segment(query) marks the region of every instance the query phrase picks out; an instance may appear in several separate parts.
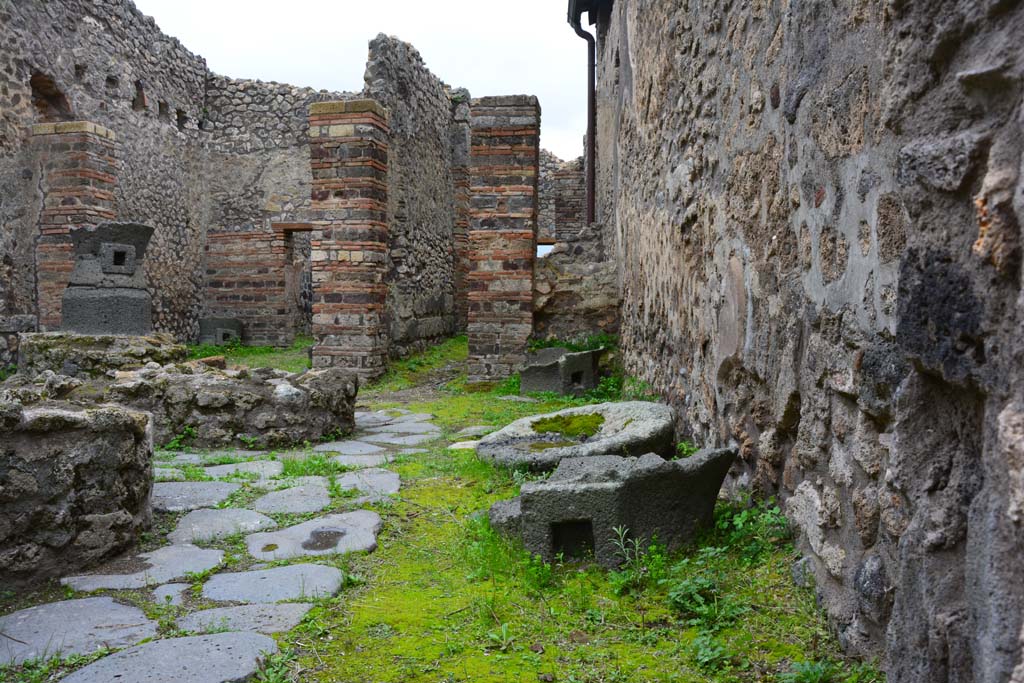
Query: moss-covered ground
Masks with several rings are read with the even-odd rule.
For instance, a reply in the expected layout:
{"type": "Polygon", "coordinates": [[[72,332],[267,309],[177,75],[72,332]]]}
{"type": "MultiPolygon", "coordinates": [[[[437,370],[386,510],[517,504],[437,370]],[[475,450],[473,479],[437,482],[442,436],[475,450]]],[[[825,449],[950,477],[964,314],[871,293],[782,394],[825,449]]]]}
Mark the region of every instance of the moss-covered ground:
{"type": "Polygon", "coordinates": [[[290,347],[282,348],[267,346],[244,346],[238,343],[222,345],[201,344],[189,346],[189,357],[195,359],[223,355],[230,366],[246,366],[251,368],[266,367],[273,367],[296,373],[304,371],[310,367],[309,350],[314,341],[311,337],[298,337],[290,347]]]}
{"type": "MultiPolygon", "coordinates": [[[[844,660],[809,588],[796,587],[790,569],[796,558],[783,517],[772,503],[720,502],[715,525],[692,546],[670,554],[657,546],[636,547],[623,529],[619,542],[624,565],[613,573],[588,564],[544,563],[490,530],[485,512],[494,501],[513,496],[530,475],[499,469],[478,460],[472,451],[447,450],[459,428],[478,425],[502,426],[520,418],[626,394],[631,383],[615,377],[586,400],[536,395],[534,404],[507,400],[516,387],[514,380],[485,392],[467,392],[464,371],[466,341],[461,337],[394,366],[383,379],[359,392],[362,409],[400,408],[433,414],[445,433],[420,453],[405,455],[389,466],[401,475],[404,488],[395,500],[374,505],[385,521],[375,553],[315,560],[343,568],[346,586],[339,596],[320,601],[296,630],[276,636],[283,652],[268,659],[256,683],[311,681],[355,683],[411,683],[559,681],[563,683],[674,682],[882,683],[883,677],[870,666],[844,660]]],[[[0,670],[0,680],[30,683],[55,681],[98,655],[41,662],[0,670]]],[[[182,609],[153,604],[146,591],[120,591],[114,597],[138,605],[160,624],[161,637],[179,635],[173,621],[182,609]]],[[[0,593],[0,615],[31,604],[79,596],[52,583],[31,594],[0,593]]],[[[281,453],[287,476],[341,473],[334,463],[311,455],[293,459],[281,453]]],[[[240,536],[205,545],[224,549],[226,566],[236,571],[253,565],[240,536]]],[[[140,549],[155,548],[181,515],[162,515],[140,549]]],[[[304,349],[282,354],[257,354],[261,362],[289,369],[304,349]]],[[[240,475],[244,487],[223,505],[244,505],[256,494],[240,475]]],[[[349,509],[352,493],[332,489],[333,509],[349,509]]],[[[189,607],[205,606],[195,590],[185,599],[189,607]]],[[[281,524],[297,523],[309,516],[274,517],[281,524]]],[[[207,576],[189,577],[197,590],[207,576]]],[[[225,453],[224,463],[246,458],[225,453]]],[[[196,468],[185,475],[206,476],[196,468]]]]}

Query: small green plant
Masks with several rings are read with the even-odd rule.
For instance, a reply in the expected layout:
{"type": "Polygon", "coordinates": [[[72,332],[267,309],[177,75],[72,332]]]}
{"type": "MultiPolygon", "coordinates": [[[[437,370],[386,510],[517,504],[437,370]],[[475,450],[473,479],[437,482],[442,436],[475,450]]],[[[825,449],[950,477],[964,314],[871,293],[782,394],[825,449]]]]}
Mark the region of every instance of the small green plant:
{"type": "Polygon", "coordinates": [[[667,559],[664,548],[654,541],[645,550],[639,539],[629,537],[629,529],[623,526],[613,527],[615,535],[612,541],[622,562],[619,570],[610,572],[609,576],[614,592],[618,595],[642,591],[648,584],[656,584],[664,579],[667,559]]]}
{"type": "Polygon", "coordinates": [[[618,348],[618,337],[603,332],[591,335],[570,340],[548,339],[539,340],[535,339],[530,341],[528,347],[529,351],[536,351],[545,348],[565,348],[573,352],[578,352],[602,349],[614,350],[618,348]]]}
{"type": "Polygon", "coordinates": [[[279,653],[266,655],[255,679],[259,683],[292,683],[295,679],[292,674],[293,666],[296,659],[296,653],[289,649],[279,653]]]}
{"type": "Polygon", "coordinates": [[[828,661],[811,661],[809,662],[798,662],[792,665],[791,671],[779,676],[780,683],[841,683],[839,676],[841,671],[837,665],[828,661]]]}
{"type": "Polygon", "coordinates": [[[14,375],[17,371],[17,366],[13,365],[9,365],[0,367],[0,382],[2,382],[14,375]]]}
{"type": "Polygon", "coordinates": [[[716,511],[716,530],[724,539],[729,546],[739,549],[744,561],[749,565],[758,560],[761,556],[790,538],[791,534],[787,520],[773,499],[751,506],[719,507],[716,511]]]}
{"type": "Polygon", "coordinates": [[[244,434],[238,434],[236,438],[240,441],[250,449],[254,450],[257,449],[260,444],[260,437],[244,434]]]}
{"type": "Polygon", "coordinates": [[[193,442],[198,436],[198,431],[194,426],[186,425],[181,429],[183,430],[164,445],[165,450],[179,450],[193,442]]]}
{"type": "Polygon", "coordinates": [[[717,578],[702,573],[685,578],[670,589],[668,598],[671,606],[693,626],[699,626],[711,632],[730,626],[740,617],[749,611],[749,607],[724,593],[721,589],[717,578]]]}
{"type": "Polygon", "coordinates": [[[514,645],[514,638],[510,632],[508,623],[502,623],[497,631],[492,631],[487,634],[487,638],[489,642],[489,647],[493,649],[497,649],[502,652],[506,652],[512,649],[514,645]]]}
{"type": "Polygon", "coordinates": [[[676,459],[683,459],[688,458],[694,455],[699,451],[699,447],[687,441],[683,441],[678,444],[676,450],[676,459]]]}
{"type": "Polygon", "coordinates": [[[731,662],[732,657],[727,647],[712,634],[700,633],[693,641],[691,645],[691,653],[699,668],[706,672],[715,672],[725,670],[731,662]]]}

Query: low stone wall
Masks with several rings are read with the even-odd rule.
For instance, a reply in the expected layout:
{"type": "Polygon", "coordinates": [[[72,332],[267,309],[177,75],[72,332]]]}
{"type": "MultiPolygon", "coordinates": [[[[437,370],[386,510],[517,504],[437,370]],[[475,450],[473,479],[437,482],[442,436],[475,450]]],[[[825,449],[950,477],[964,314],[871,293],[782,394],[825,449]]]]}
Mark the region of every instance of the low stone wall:
{"type": "Polygon", "coordinates": [[[257,448],[271,448],[320,441],[329,436],[351,432],[354,427],[354,409],[359,379],[351,372],[336,368],[309,371],[301,375],[266,368],[253,370],[219,370],[197,362],[123,373],[111,384],[89,383],[68,394],[71,399],[98,396],[103,400],[150,412],[153,416],[154,441],[159,445],[165,445],[180,435],[183,446],[208,448],[230,446],[257,448]]]}
{"type": "Polygon", "coordinates": [[[150,494],[152,483],[152,439],[148,415],[112,405],[85,409],[62,403],[25,407],[0,391],[0,584],[6,589],[17,588],[84,568],[132,545],[151,520],[150,494]]]}
{"type": "Polygon", "coordinates": [[[0,374],[17,365],[20,334],[32,332],[36,329],[36,317],[27,315],[17,315],[13,316],[0,316],[0,374]]]}
{"type": "Polygon", "coordinates": [[[32,377],[47,370],[58,374],[85,378],[102,376],[112,370],[128,370],[138,368],[152,362],[162,365],[186,360],[187,352],[184,346],[176,343],[171,335],[159,334],[144,336],[112,335],[82,335],[70,333],[21,334],[18,349],[18,371],[32,377]]]}

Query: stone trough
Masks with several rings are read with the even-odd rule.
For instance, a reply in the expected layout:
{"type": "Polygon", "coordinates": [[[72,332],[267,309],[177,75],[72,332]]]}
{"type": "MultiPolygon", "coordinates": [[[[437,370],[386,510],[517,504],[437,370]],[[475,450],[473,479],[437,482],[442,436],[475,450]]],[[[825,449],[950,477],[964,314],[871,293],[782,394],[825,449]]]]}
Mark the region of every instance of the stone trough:
{"type": "Polygon", "coordinates": [[[639,456],[650,452],[671,458],[674,445],[674,410],[668,406],[656,403],[638,401],[610,403],[568,409],[551,414],[523,418],[494,433],[484,437],[477,446],[478,457],[502,466],[517,468],[524,467],[534,471],[550,471],[565,459],[604,455],[639,456]],[[581,429],[580,422],[588,422],[593,429],[581,429]],[[547,431],[550,424],[555,431],[547,431]]]}
{"type": "Polygon", "coordinates": [[[641,539],[645,545],[655,538],[672,550],[691,540],[697,531],[711,522],[719,490],[736,454],[735,449],[708,449],[682,460],[667,461],[652,453],[638,458],[606,456],[563,459],[549,479],[524,484],[519,498],[494,504],[490,513],[491,525],[507,535],[521,535],[526,549],[550,562],[560,555],[568,559],[594,559],[605,567],[616,568],[622,560],[615,545],[617,527],[627,528],[629,538],[641,539]]]}

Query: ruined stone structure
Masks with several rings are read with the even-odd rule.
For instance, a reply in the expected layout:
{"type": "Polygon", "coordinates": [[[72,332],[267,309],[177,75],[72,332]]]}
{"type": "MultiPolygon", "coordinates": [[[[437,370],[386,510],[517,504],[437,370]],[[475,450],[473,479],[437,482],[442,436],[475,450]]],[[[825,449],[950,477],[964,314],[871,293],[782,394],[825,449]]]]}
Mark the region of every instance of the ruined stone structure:
{"type": "Polygon", "coordinates": [[[1024,203],[1021,175],[1024,6],[1014,1],[911,3],[770,1],[746,3],[618,0],[584,3],[598,10],[598,213],[621,278],[622,345],[629,370],[661,391],[684,415],[681,428],[699,442],[741,447],[732,485],[780,495],[816,578],[815,584],[845,646],[854,653],[884,655],[890,682],[1006,682],[1021,660],[1024,605],[1022,444],[1024,416],[1024,300],[1021,296],[1020,224],[1024,203]]]}
{"type": "Polygon", "coordinates": [[[198,338],[200,318],[240,320],[245,343],[288,345],[299,332],[317,335],[316,365],[353,368],[366,377],[381,373],[389,357],[405,355],[469,326],[471,275],[481,282],[475,249],[489,250],[488,259],[505,257],[499,246],[469,239],[483,227],[518,234],[507,276],[497,280],[495,292],[518,280],[519,327],[504,343],[501,362],[481,361],[485,379],[499,379],[512,371],[530,332],[530,274],[535,240],[539,113],[535,100],[471,100],[467,91],[451,89],[430,72],[412,46],[382,35],[371,41],[364,88],[360,92],[338,93],[219,76],[125,0],[71,0],[54,4],[36,0],[0,6],[1,75],[9,85],[0,95],[0,192],[13,200],[0,206],[0,316],[33,316],[41,332],[61,328],[61,300],[71,269],[72,232],[114,219],[155,226],[144,271],[155,329],[186,341],[198,338]],[[481,187],[495,184],[489,217],[482,216],[481,187]],[[505,132],[476,107],[503,109],[505,132]],[[507,143],[515,147],[505,159],[489,155],[507,143]],[[518,224],[482,225],[501,215],[518,224]]]}

